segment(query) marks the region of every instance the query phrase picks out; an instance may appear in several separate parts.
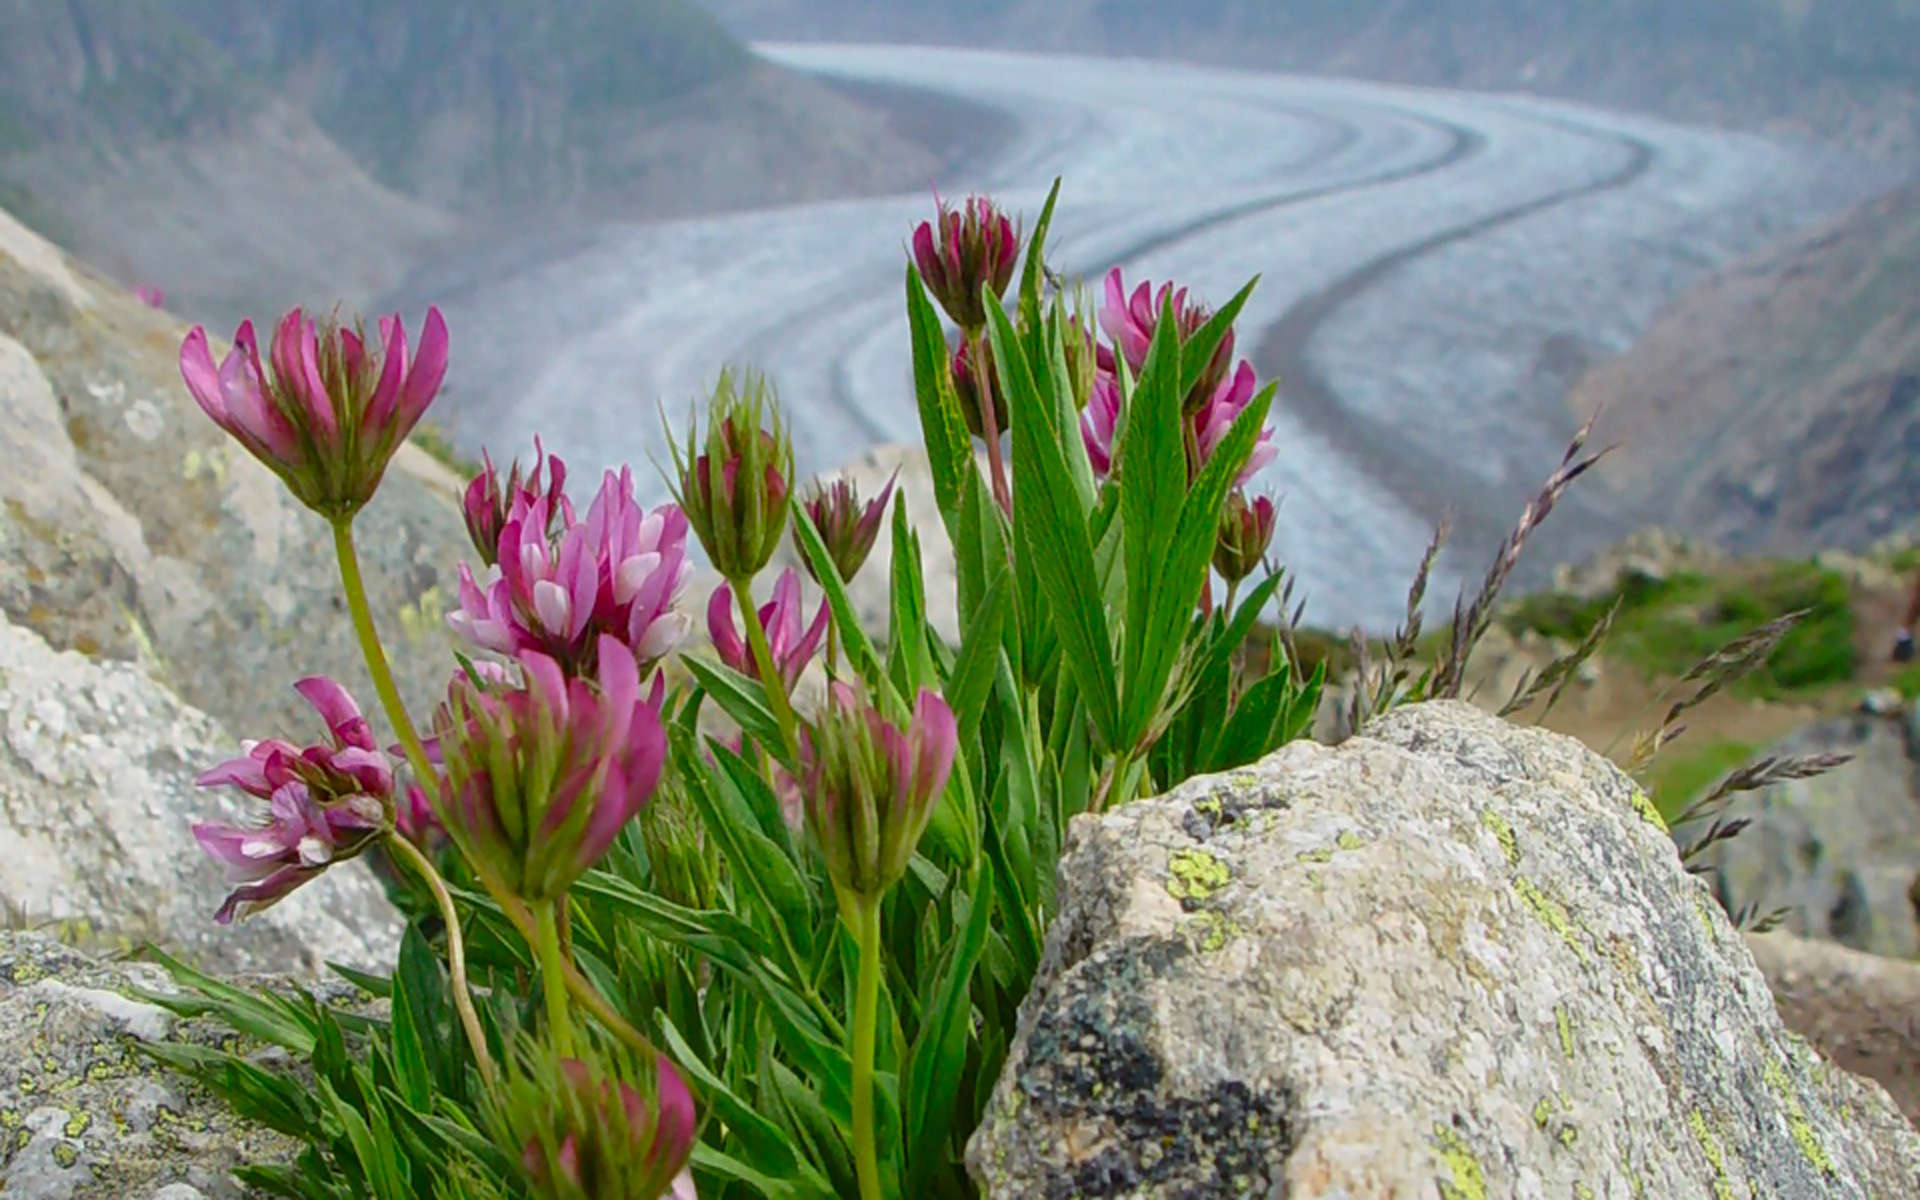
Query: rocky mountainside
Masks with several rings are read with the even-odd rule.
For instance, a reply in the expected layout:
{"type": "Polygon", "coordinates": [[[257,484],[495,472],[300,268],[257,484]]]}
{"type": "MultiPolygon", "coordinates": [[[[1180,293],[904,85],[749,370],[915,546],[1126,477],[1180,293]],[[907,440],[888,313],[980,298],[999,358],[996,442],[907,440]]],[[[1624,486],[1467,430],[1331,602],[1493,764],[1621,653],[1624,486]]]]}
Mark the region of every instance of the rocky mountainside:
{"type": "Polygon", "coordinates": [[[575,0],[534,7],[509,2],[304,5],[288,0],[0,0],[0,204],[124,281],[160,285],[178,310],[222,319],[295,301],[356,303],[393,285],[424,251],[452,240],[579,217],[650,216],[924,183],[939,159],[895,132],[888,115],[821,84],[762,62],[690,0],[575,0]]]}
{"type": "MultiPolygon", "coordinates": [[[[362,698],[373,695],[343,609],[326,525],[198,409],[181,382],[176,360],[184,326],[97,276],[0,210],[0,457],[11,469],[0,473],[0,611],[53,646],[99,659],[141,661],[195,706],[214,715],[242,736],[284,736],[308,729],[312,713],[290,687],[304,673],[335,674],[362,698]]],[[[417,706],[440,696],[451,668],[452,641],[439,620],[468,544],[456,499],[460,481],[438,462],[408,445],[356,526],[368,587],[408,698],[417,706]]]]}
{"type": "Polygon", "coordinates": [[[1602,436],[1622,444],[1600,471],[1622,498],[1649,497],[1641,516],[1741,550],[1799,554],[1836,546],[1860,550],[1883,536],[1912,529],[1920,507],[1920,480],[1911,468],[1920,438],[1920,185],[1911,185],[1735,265],[1677,298],[1633,351],[1592,371],[1573,391],[1570,402],[1581,415],[1604,409],[1602,436]]]}
{"type": "Polygon", "coordinates": [[[913,0],[882,6],[850,0],[705,0],[735,27],[758,36],[977,43],[1087,52],[1173,56],[1282,70],[1348,75],[1427,85],[1542,92],[1691,119],[1828,137],[1891,159],[1911,160],[1920,143],[1920,9],[1906,0],[1682,0],[1283,0],[994,0],[962,7],[913,0]]]}

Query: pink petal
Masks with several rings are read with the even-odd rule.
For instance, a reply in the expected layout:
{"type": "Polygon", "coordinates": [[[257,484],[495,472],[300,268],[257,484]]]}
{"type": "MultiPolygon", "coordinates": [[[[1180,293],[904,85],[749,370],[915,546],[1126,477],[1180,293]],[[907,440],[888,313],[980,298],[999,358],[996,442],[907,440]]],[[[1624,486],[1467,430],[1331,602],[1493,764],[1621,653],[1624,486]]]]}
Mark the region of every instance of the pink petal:
{"type": "Polygon", "coordinates": [[[346,689],[333,679],[323,676],[309,676],[294,683],[294,689],[313,706],[326,722],[331,732],[343,743],[372,749],[376,746],[361,710],[346,689]]]}
{"type": "Polygon", "coordinates": [[[392,421],[397,408],[407,361],[407,342],[403,324],[397,316],[383,316],[379,322],[383,356],[381,376],[362,416],[360,431],[363,438],[378,439],[392,421]]]}
{"type": "Polygon", "coordinates": [[[543,627],[548,633],[564,637],[568,635],[573,611],[573,606],[565,589],[554,581],[542,579],[534,583],[532,593],[534,610],[543,627]]]}
{"type": "Polygon", "coordinates": [[[743,674],[753,675],[746,649],[734,624],[733,609],[729,588],[723,584],[712,593],[708,607],[708,631],[716,653],[726,665],[743,674]]]}
{"type": "Polygon", "coordinates": [[[231,428],[218,371],[214,364],[204,327],[196,325],[182,342],[179,359],[180,372],[189,391],[206,414],[224,428],[231,428]]]}
{"type": "Polygon", "coordinates": [[[526,676],[528,692],[543,705],[556,723],[564,727],[571,715],[565,677],[556,661],[541,652],[528,650],[519,654],[519,661],[526,676]]]}
{"type": "Polygon", "coordinates": [[[436,306],[429,306],[425,320],[416,357],[406,378],[401,397],[401,427],[403,432],[410,430],[429,406],[439,390],[447,370],[449,358],[449,336],[443,317],[436,306]]]}

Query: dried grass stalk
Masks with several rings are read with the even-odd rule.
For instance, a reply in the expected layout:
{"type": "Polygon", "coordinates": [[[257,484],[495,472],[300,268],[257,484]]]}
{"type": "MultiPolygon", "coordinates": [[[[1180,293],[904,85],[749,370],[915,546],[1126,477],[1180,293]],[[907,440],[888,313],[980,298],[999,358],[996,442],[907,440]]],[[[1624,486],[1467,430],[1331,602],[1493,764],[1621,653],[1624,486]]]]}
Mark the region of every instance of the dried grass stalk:
{"type": "Polygon", "coordinates": [[[1558,467],[1526,507],[1496,554],[1472,603],[1462,607],[1463,597],[1455,603],[1448,650],[1436,670],[1432,685],[1432,695],[1457,699],[1464,685],[1466,667],[1472,652],[1491,624],[1495,603],[1532,533],[1544,522],[1571,483],[1605,457],[1612,446],[1583,457],[1582,453],[1599,416],[1597,412],[1574,436],[1558,467]]]}

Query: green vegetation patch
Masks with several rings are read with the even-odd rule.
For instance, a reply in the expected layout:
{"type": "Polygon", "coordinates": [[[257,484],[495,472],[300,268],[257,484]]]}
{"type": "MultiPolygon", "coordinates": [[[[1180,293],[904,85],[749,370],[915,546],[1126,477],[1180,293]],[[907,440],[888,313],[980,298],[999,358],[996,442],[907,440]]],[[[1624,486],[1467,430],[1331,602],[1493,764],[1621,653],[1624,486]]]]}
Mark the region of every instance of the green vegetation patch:
{"type": "Polygon", "coordinates": [[[1516,634],[1526,630],[1577,643],[1617,601],[1621,607],[1601,654],[1629,664],[1655,679],[1682,675],[1707,656],[1771,620],[1796,610],[1809,610],[1761,667],[1733,685],[1732,691],[1750,698],[1776,699],[1850,680],[1858,667],[1849,586],[1844,576],[1808,561],[1759,560],[1713,575],[1681,571],[1661,580],[1625,571],[1610,592],[1589,599],[1552,591],[1518,600],[1505,619],[1509,629],[1516,634]]]}
{"type": "Polygon", "coordinates": [[[1653,798],[1653,806],[1663,822],[1670,826],[1689,802],[1730,772],[1752,760],[1761,749],[1755,744],[1734,739],[1706,740],[1693,745],[1683,738],[1670,749],[1663,752],[1648,768],[1645,782],[1653,798]]]}

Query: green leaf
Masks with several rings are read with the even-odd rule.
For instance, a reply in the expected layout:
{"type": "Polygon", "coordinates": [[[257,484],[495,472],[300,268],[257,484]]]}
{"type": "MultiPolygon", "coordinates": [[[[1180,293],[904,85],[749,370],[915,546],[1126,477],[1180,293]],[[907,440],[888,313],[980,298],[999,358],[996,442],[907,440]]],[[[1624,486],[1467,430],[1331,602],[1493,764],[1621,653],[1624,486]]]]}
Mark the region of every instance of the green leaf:
{"type": "Polygon", "coordinates": [[[356,1106],[343,1099],[325,1078],[318,1081],[321,1097],[349,1141],[363,1173],[378,1200],[413,1200],[414,1193],[403,1165],[394,1153],[394,1143],[379,1107],[372,1107],[372,1125],[356,1106]]]}
{"type": "MultiPolygon", "coordinates": [[[[978,612],[994,579],[1008,571],[1010,560],[1006,528],[1000,511],[987,494],[988,488],[976,471],[964,484],[954,548],[958,588],[959,626],[963,633],[972,627],[973,615],[978,612]]],[[[1003,626],[1004,642],[1008,656],[1018,670],[1021,657],[1019,618],[1014,611],[1016,619],[1003,626]]],[[[1010,599],[1017,600],[1020,591],[1017,579],[1010,599]]]]}
{"type": "Polygon", "coordinates": [[[848,663],[873,689],[896,719],[904,716],[907,710],[887,677],[873,645],[859,621],[824,543],[796,499],[789,501],[790,513],[803,554],[813,567],[832,614],[832,620],[848,663]]]}
{"type": "Polygon", "coordinates": [[[777,721],[764,699],[764,691],[757,681],[747,679],[725,666],[715,667],[692,655],[683,655],[680,660],[693,676],[701,689],[716,700],[722,709],[754,739],[774,753],[784,753],[784,745],[777,721]]]}
{"type": "Polygon", "coordinates": [[[408,926],[403,937],[398,970],[394,978],[390,1038],[399,1094],[409,1107],[420,1112],[430,1111],[434,1086],[423,1038],[432,1036],[436,1030],[432,1004],[444,1011],[450,1002],[441,980],[438,961],[415,925],[408,926]]]}
{"type": "MultiPolygon", "coordinates": [[[[1169,665],[1178,654],[1207,577],[1207,566],[1214,546],[1221,509],[1237,475],[1247,461],[1274,394],[1275,384],[1263,388],[1240,414],[1185,496],[1161,583],[1149,600],[1146,636],[1160,652],[1169,655],[1169,665]]],[[[1150,718],[1163,697],[1156,696],[1148,711],[1150,718]]]]}
{"type": "Polygon", "coordinates": [[[913,373],[925,447],[928,455],[937,503],[953,539],[958,542],[957,517],[965,477],[979,475],[972,454],[972,442],[953,386],[944,327],[916,269],[910,263],[906,272],[907,306],[912,345],[913,373]]]}
{"type": "Polygon", "coordinates": [[[748,1168],[763,1178],[779,1181],[789,1195],[830,1200],[833,1194],[826,1180],[812,1166],[796,1155],[779,1129],[724,1084],[693,1051],[683,1033],[669,1020],[662,1020],[662,1036],[676,1064],[688,1076],[702,1102],[717,1113],[749,1156],[748,1168]]]}
{"type": "MultiPolygon", "coordinates": [[[[1186,628],[1152,619],[1166,592],[1184,593],[1188,579],[1174,572],[1184,564],[1173,552],[1187,495],[1187,453],[1178,385],[1181,359],[1177,318],[1168,293],[1138,382],[1130,399],[1128,428],[1118,450],[1119,506],[1126,577],[1125,633],[1123,640],[1123,698],[1116,748],[1137,748],[1159,711],[1186,628]]],[[[1207,550],[1213,548],[1210,529],[1207,550]]]]}
{"type": "Polygon", "coordinates": [[[993,685],[996,669],[1002,662],[1002,628],[1007,607],[1009,574],[1004,567],[994,575],[982,600],[963,631],[963,642],[945,686],[945,697],[953,711],[963,743],[978,736],[981,715],[993,685]]]}
{"type": "Polygon", "coordinates": [[[1249,688],[1240,700],[1206,768],[1212,771],[1226,770],[1255,761],[1310,729],[1324,677],[1324,661],[1304,686],[1296,684],[1290,668],[1284,664],[1249,688]]]}
{"type": "Polygon", "coordinates": [[[236,1055],[185,1043],[141,1043],[134,1043],[137,1051],[196,1079],[228,1102],[239,1114],[279,1132],[304,1141],[320,1140],[320,1115],[308,1097],[306,1088],[296,1081],[268,1071],[236,1055]]]}
{"type": "Polygon", "coordinates": [[[1061,178],[1056,176],[1033,230],[1029,236],[1019,290],[1019,308],[1024,319],[1031,325],[1037,323],[1040,288],[1044,263],[1044,248],[1061,186],[1061,178]]]}
{"type": "Polygon", "coordinates": [[[1033,403],[1035,388],[1014,331],[1002,307],[990,305],[989,331],[1000,374],[1008,389],[1015,475],[1020,501],[1014,507],[1014,528],[1025,560],[1031,563],[1048,607],[1049,624],[1059,637],[1068,667],[1075,672],[1093,723],[1110,746],[1118,730],[1118,700],[1110,634],[1096,576],[1085,508],[1081,505],[1062,454],[1049,403],[1033,403]]]}
{"type": "Polygon", "coordinates": [[[1197,386],[1220,342],[1227,334],[1259,280],[1257,274],[1224,306],[1217,311],[1182,345],[1179,395],[1184,398],[1197,386]]]}
{"type": "Polygon", "coordinates": [[[922,686],[932,686],[936,678],[927,640],[935,636],[927,620],[919,540],[908,521],[903,495],[897,495],[893,506],[891,572],[891,610],[889,674],[902,698],[912,698],[922,686]]]}
{"type": "Polygon", "coordinates": [[[973,1114],[957,1112],[955,1097],[962,1094],[970,1040],[971,982],[991,928],[992,890],[977,879],[971,891],[967,922],[943,952],[934,989],[918,1034],[909,1051],[902,1105],[906,1122],[908,1172],[905,1195],[929,1195],[931,1174],[947,1165],[947,1146],[957,1124],[970,1129],[973,1114]]]}
{"type": "Polygon", "coordinates": [[[185,1017],[215,1015],[239,1031],[302,1056],[311,1053],[318,1024],[313,999],[303,991],[297,991],[298,1001],[265,991],[257,992],[221,981],[192,968],[154,947],[146,947],[144,955],[159,962],[185,991],[180,995],[152,993],[135,987],[136,997],[185,1017]]]}
{"type": "Polygon", "coordinates": [[[811,944],[814,921],[811,890],[785,847],[762,833],[749,805],[739,796],[743,786],[766,786],[730,749],[709,738],[708,749],[721,768],[718,780],[697,765],[693,744],[675,736],[673,750],[683,764],[680,774],[709,834],[719,846],[735,881],[744,886],[776,931],[785,950],[780,966],[799,978],[811,944]]]}
{"type": "Polygon", "coordinates": [[[391,994],[392,982],[391,977],[364,972],[339,963],[328,962],[328,968],[351,984],[372,996],[378,998],[388,998],[391,994]]]}

